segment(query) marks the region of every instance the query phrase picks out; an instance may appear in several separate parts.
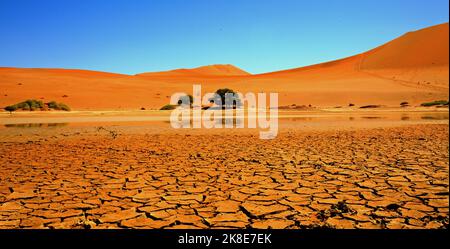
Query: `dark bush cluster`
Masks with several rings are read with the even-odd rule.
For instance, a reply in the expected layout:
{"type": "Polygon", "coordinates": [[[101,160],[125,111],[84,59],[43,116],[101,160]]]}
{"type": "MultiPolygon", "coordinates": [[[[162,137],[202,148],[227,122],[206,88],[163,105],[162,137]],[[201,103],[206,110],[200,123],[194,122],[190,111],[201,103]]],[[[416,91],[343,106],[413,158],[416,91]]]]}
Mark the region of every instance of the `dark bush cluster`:
{"type": "Polygon", "coordinates": [[[44,108],[44,104],[42,101],[38,100],[30,99],[16,104],[5,107],[5,110],[10,111],[22,110],[31,111],[40,110],[44,108]]]}
{"type": "Polygon", "coordinates": [[[44,103],[40,100],[30,99],[13,105],[7,106],[4,109],[7,111],[11,112],[19,110],[30,111],[42,110],[46,110],[50,109],[59,110],[70,111],[70,109],[66,104],[62,103],[58,103],[54,101],[52,101],[48,103],[44,103]]]}
{"type": "Polygon", "coordinates": [[[166,104],[168,105],[164,105],[164,106],[159,109],[161,110],[174,110],[177,106],[178,105],[174,105],[166,104]]]}
{"type": "Polygon", "coordinates": [[[374,108],[378,108],[382,106],[379,105],[366,105],[364,106],[359,107],[362,109],[374,108]]]}
{"type": "Polygon", "coordinates": [[[66,104],[62,103],[58,103],[54,101],[52,101],[48,103],[48,108],[51,109],[57,110],[70,111],[70,109],[66,104]]]}
{"type": "Polygon", "coordinates": [[[427,107],[434,106],[447,106],[449,105],[449,101],[445,100],[436,100],[438,101],[426,102],[421,104],[421,106],[427,107]]]}

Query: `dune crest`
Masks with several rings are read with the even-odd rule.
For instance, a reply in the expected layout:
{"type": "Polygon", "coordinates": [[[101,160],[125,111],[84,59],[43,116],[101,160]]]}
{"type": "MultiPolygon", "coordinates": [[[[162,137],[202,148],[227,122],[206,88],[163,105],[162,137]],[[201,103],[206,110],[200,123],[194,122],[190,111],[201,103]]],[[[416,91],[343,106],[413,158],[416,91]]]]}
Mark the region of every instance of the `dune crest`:
{"type": "Polygon", "coordinates": [[[229,64],[215,64],[213,65],[203,66],[195,68],[189,69],[177,69],[168,71],[158,72],[152,72],[137,74],[137,76],[243,76],[251,74],[233,65],[229,64]]]}
{"type": "Polygon", "coordinates": [[[129,75],[114,73],[106,72],[89,70],[79,69],[71,69],[49,68],[22,68],[4,67],[0,67],[0,72],[3,74],[7,74],[11,76],[26,76],[26,75],[39,77],[40,76],[52,76],[56,77],[61,76],[73,77],[77,77],[84,78],[82,77],[93,78],[115,78],[126,77],[129,75]]]}

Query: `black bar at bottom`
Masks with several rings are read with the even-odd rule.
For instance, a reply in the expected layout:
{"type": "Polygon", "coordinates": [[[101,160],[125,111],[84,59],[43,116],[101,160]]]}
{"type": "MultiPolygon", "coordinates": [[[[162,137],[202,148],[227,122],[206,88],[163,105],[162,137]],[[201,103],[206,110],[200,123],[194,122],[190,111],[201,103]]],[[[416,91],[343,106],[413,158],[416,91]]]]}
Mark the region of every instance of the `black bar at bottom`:
{"type": "Polygon", "coordinates": [[[145,245],[152,249],[157,245],[169,248],[271,248],[305,248],[311,246],[339,246],[363,248],[367,245],[383,247],[394,244],[399,244],[403,246],[436,245],[449,242],[447,229],[442,230],[0,230],[0,240],[2,244],[10,242],[15,245],[26,244],[52,246],[58,247],[65,245],[85,247],[98,244],[103,247],[109,245],[145,245]]]}

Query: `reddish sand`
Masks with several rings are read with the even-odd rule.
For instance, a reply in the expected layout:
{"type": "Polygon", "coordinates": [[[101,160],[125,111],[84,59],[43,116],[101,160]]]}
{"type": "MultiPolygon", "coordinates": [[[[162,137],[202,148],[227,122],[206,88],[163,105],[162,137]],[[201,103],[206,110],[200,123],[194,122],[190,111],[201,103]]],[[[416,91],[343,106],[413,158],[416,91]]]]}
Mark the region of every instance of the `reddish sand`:
{"type": "Polygon", "coordinates": [[[282,128],[278,137],[273,140],[260,140],[249,131],[235,130],[222,131],[222,135],[206,133],[185,133],[172,129],[148,125],[140,128],[111,126],[105,128],[85,127],[10,128],[0,129],[0,229],[20,228],[263,228],[285,229],[312,228],[415,229],[448,228],[449,214],[449,179],[448,124],[428,124],[385,128],[348,130],[304,131],[300,121],[298,126],[282,128]],[[148,129],[161,131],[147,133],[148,129]]]}
{"type": "Polygon", "coordinates": [[[143,108],[150,109],[157,109],[168,103],[171,95],[176,92],[192,93],[192,83],[202,84],[203,92],[212,92],[219,88],[227,87],[243,92],[279,92],[279,105],[311,105],[323,107],[346,106],[350,103],[361,105],[374,104],[392,106],[399,106],[400,102],[407,101],[414,105],[433,100],[448,99],[449,77],[448,23],[409,33],[371,51],[336,61],[300,68],[256,75],[251,75],[240,69],[230,65],[216,65],[190,69],[182,69],[164,72],[127,75],[81,70],[0,68],[0,106],[4,106],[31,98],[65,102],[75,110],[96,110],[105,109],[126,110],[143,108]]]}

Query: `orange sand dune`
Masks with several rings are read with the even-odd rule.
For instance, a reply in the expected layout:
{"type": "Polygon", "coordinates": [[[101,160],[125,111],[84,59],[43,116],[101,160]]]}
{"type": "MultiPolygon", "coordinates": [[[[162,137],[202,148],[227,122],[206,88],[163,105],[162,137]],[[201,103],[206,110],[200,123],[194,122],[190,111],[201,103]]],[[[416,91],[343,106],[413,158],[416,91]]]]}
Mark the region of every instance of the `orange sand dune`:
{"type": "Polygon", "coordinates": [[[32,77],[30,78],[38,77],[73,77],[78,78],[82,77],[91,78],[112,78],[125,77],[129,75],[113,73],[96,71],[89,70],[73,69],[68,69],[36,68],[37,69],[31,68],[27,69],[19,68],[14,68],[0,67],[1,72],[11,77],[32,77]]]}
{"type": "Polygon", "coordinates": [[[446,66],[449,62],[449,27],[448,23],[445,23],[417,31],[408,33],[396,39],[370,51],[366,53],[364,59],[361,64],[361,69],[377,69],[396,68],[400,69],[405,68],[418,68],[434,66],[446,66]]]}
{"type": "Polygon", "coordinates": [[[449,25],[446,23],[418,31],[408,33],[403,36],[388,43],[364,54],[359,69],[381,76],[413,83],[448,88],[449,81],[449,75],[448,71],[449,63],[449,25]]]}
{"type": "Polygon", "coordinates": [[[354,56],[338,60],[305,67],[263,74],[261,75],[275,75],[278,77],[286,76],[303,75],[310,73],[316,73],[317,70],[330,72],[330,70],[339,71],[349,71],[364,72],[376,77],[387,78],[400,83],[421,84],[431,87],[439,87],[448,88],[449,82],[448,78],[449,54],[449,24],[445,23],[417,31],[408,33],[398,38],[367,52],[354,56]]]}
{"type": "Polygon", "coordinates": [[[252,75],[232,65],[214,65],[190,69],[179,69],[165,72],[145,73],[134,75],[125,75],[83,70],[0,68],[0,107],[15,103],[30,98],[61,101],[78,110],[91,110],[112,109],[119,110],[144,108],[149,109],[156,109],[169,102],[170,96],[176,92],[192,93],[192,84],[202,84],[203,93],[210,92],[222,87],[226,87],[243,92],[279,92],[279,105],[295,104],[300,105],[312,105],[320,107],[347,106],[350,102],[357,105],[376,104],[391,106],[398,106],[400,102],[407,101],[414,105],[427,101],[442,99],[448,99],[449,79],[448,23],[409,33],[370,51],[340,60],[304,67],[256,75],[252,75]]]}
{"type": "Polygon", "coordinates": [[[222,76],[220,77],[227,76],[235,76],[250,75],[249,73],[239,68],[229,64],[224,65],[220,64],[215,64],[217,65],[212,65],[199,67],[191,69],[179,69],[162,72],[151,72],[147,73],[137,74],[139,76],[166,76],[170,77],[175,76],[180,76],[184,77],[188,76],[222,76]]]}

